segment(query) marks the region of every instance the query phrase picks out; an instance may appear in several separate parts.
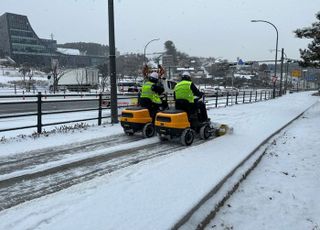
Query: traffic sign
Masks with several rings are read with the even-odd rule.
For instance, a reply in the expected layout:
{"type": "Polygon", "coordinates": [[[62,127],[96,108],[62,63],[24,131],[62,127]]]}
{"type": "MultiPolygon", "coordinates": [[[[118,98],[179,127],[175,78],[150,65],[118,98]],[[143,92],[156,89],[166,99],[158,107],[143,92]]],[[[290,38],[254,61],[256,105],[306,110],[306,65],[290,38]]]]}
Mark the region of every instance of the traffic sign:
{"type": "Polygon", "coordinates": [[[291,72],[291,76],[296,77],[301,77],[301,71],[299,70],[294,70],[291,72]]]}

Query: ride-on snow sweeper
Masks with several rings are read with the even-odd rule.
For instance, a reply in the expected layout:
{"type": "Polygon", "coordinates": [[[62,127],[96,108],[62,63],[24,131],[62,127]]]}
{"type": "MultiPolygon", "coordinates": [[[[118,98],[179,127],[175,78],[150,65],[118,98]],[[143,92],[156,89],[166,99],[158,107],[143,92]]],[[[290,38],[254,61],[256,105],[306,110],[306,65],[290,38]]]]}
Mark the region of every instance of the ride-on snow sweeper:
{"type": "Polygon", "coordinates": [[[142,131],[143,136],[147,138],[154,136],[155,132],[155,128],[151,117],[148,109],[147,108],[139,107],[134,107],[130,108],[127,108],[122,111],[122,114],[120,120],[122,128],[123,126],[124,132],[128,135],[132,135],[136,132],[140,132],[142,131]]]}
{"type": "Polygon", "coordinates": [[[198,118],[198,114],[191,114],[189,118],[187,112],[180,110],[165,110],[167,111],[158,112],[156,116],[155,123],[155,128],[158,135],[161,141],[168,140],[175,138],[180,138],[180,142],[184,145],[188,146],[192,144],[194,140],[196,134],[199,134],[200,138],[205,140],[212,136],[221,136],[232,132],[231,128],[224,124],[213,123],[209,121],[201,122],[198,118]]]}

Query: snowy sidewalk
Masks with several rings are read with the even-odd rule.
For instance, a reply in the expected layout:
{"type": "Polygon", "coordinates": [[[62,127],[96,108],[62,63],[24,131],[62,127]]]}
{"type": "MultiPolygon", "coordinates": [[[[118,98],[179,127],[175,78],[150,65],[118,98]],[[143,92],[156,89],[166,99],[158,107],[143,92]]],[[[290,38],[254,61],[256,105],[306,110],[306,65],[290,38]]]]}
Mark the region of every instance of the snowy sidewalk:
{"type": "Polygon", "coordinates": [[[292,230],[311,229],[315,230],[320,229],[320,160],[320,104],[318,103],[301,118],[287,128],[268,151],[258,166],[247,178],[241,185],[233,196],[226,203],[212,222],[205,229],[244,229],[248,230],[265,229],[281,230],[288,229],[292,230]]]}

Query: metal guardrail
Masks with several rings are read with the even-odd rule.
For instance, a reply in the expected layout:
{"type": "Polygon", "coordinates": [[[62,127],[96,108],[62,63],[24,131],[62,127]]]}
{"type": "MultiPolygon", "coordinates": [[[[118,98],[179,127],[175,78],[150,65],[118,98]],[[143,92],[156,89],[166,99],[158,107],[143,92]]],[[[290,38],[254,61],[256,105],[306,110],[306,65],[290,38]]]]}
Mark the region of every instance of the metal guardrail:
{"type": "MultiPolygon", "coordinates": [[[[80,94],[57,95],[44,95],[38,92],[38,95],[1,95],[0,99],[21,99],[17,101],[0,102],[0,106],[5,105],[32,104],[37,104],[36,112],[21,113],[23,114],[8,115],[0,116],[0,120],[12,118],[36,116],[36,125],[31,125],[0,129],[0,133],[2,132],[32,128],[36,128],[38,133],[42,133],[43,127],[63,124],[93,120],[97,120],[98,125],[102,125],[102,119],[112,117],[109,115],[103,117],[102,112],[104,110],[110,109],[110,94],[87,94],[78,95],[80,94]],[[70,110],[48,111],[43,111],[43,104],[62,102],[79,102],[79,101],[83,102],[88,101],[97,101],[98,105],[97,108],[76,109],[70,110]],[[95,117],[63,121],[59,122],[43,123],[43,116],[57,114],[83,112],[87,112],[90,111],[97,111],[97,116],[95,117]],[[42,100],[45,99],[56,98],[61,96],[63,100],[42,100]],[[66,97],[74,97],[77,99],[66,99],[66,97]],[[32,99],[34,100],[26,100],[26,98],[32,99]]],[[[229,106],[239,104],[251,103],[271,99],[272,97],[272,90],[261,90],[259,91],[242,91],[235,93],[228,93],[224,96],[207,95],[206,100],[207,109],[229,106]]],[[[168,96],[168,100],[169,104],[174,104],[173,97],[168,96]]],[[[138,98],[138,95],[127,97],[123,97],[120,99],[127,99],[138,98]]],[[[128,105],[118,106],[118,108],[123,108],[133,106],[134,105],[128,105]]]]}
{"type": "MultiPolygon", "coordinates": [[[[93,120],[97,120],[100,126],[103,118],[110,118],[110,115],[105,116],[101,115],[103,110],[111,109],[107,102],[104,106],[104,101],[106,102],[110,101],[110,95],[102,94],[92,94],[84,95],[86,94],[78,95],[80,94],[57,95],[44,95],[38,92],[38,95],[25,95],[21,96],[15,95],[1,95],[0,99],[15,99],[20,98],[20,101],[0,102],[0,106],[3,105],[33,104],[36,104],[37,107],[35,112],[30,112],[19,114],[10,115],[6,115],[0,116],[0,120],[12,118],[36,116],[36,124],[34,125],[22,126],[3,129],[0,129],[0,133],[2,132],[18,130],[23,129],[33,128],[37,128],[37,133],[42,133],[42,128],[46,126],[58,125],[63,124],[86,121],[93,120]],[[97,101],[98,103],[97,108],[75,109],[64,110],[54,111],[43,111],[43,104],[62,102],[79,102],[79,101],[83,102],[88,101],[97,101]],[[43,123],[43,116],[48,115],[68,113],[85,112],[90,111],[97,111],[97,117],[86,118],[74,120],[70,120],[58,122],[47,123],[43,123]],[[44,99],[55,98],[62,97],[62,100],[42,100],[44,99]],[[66,97],[75,97],[80,99],[66,99],[66,97]],[[26,98],[31,99],[27,101],[26,98]]],[[[120,99],[130,99],[133,97],[123,97],[120,99]]],[[[119,106],[119,108],[128,107],[126,106],[119,106]]]]}
{"type": "MultiPolygon", "coordinates": [[[[207,108],[214,108],[223,107],[240,104],[251,103],[266,100],[272,99],[272,90],[256,90],[252,91],[248,91],[230,92],[232,93],[227,92],[225,96],[218,96],[218,97],[211,95],[213,96],[207,96],[206,99],[207,108]]],[[[276,97],[280,96],[279,95],[277,91],[276,93],[276,97]]]]}

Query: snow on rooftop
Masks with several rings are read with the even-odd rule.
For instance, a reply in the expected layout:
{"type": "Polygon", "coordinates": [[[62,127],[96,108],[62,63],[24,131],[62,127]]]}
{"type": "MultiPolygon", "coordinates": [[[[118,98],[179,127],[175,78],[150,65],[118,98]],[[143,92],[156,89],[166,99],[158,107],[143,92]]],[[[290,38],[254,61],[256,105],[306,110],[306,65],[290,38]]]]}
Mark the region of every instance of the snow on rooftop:
{"type": "Polygon", "coordinates": [[[256,75],[246,74],[234,74],[234,77],[237,78],[244,78],[249,80],[256,75]]]}
{"type": "Polygon", "coordinates": [[[79,52],[81,51],[77,49],[63,48],[57,48],[57,51],[64,54],[69,55],[78,55],[82,54],[79,52]]]}

